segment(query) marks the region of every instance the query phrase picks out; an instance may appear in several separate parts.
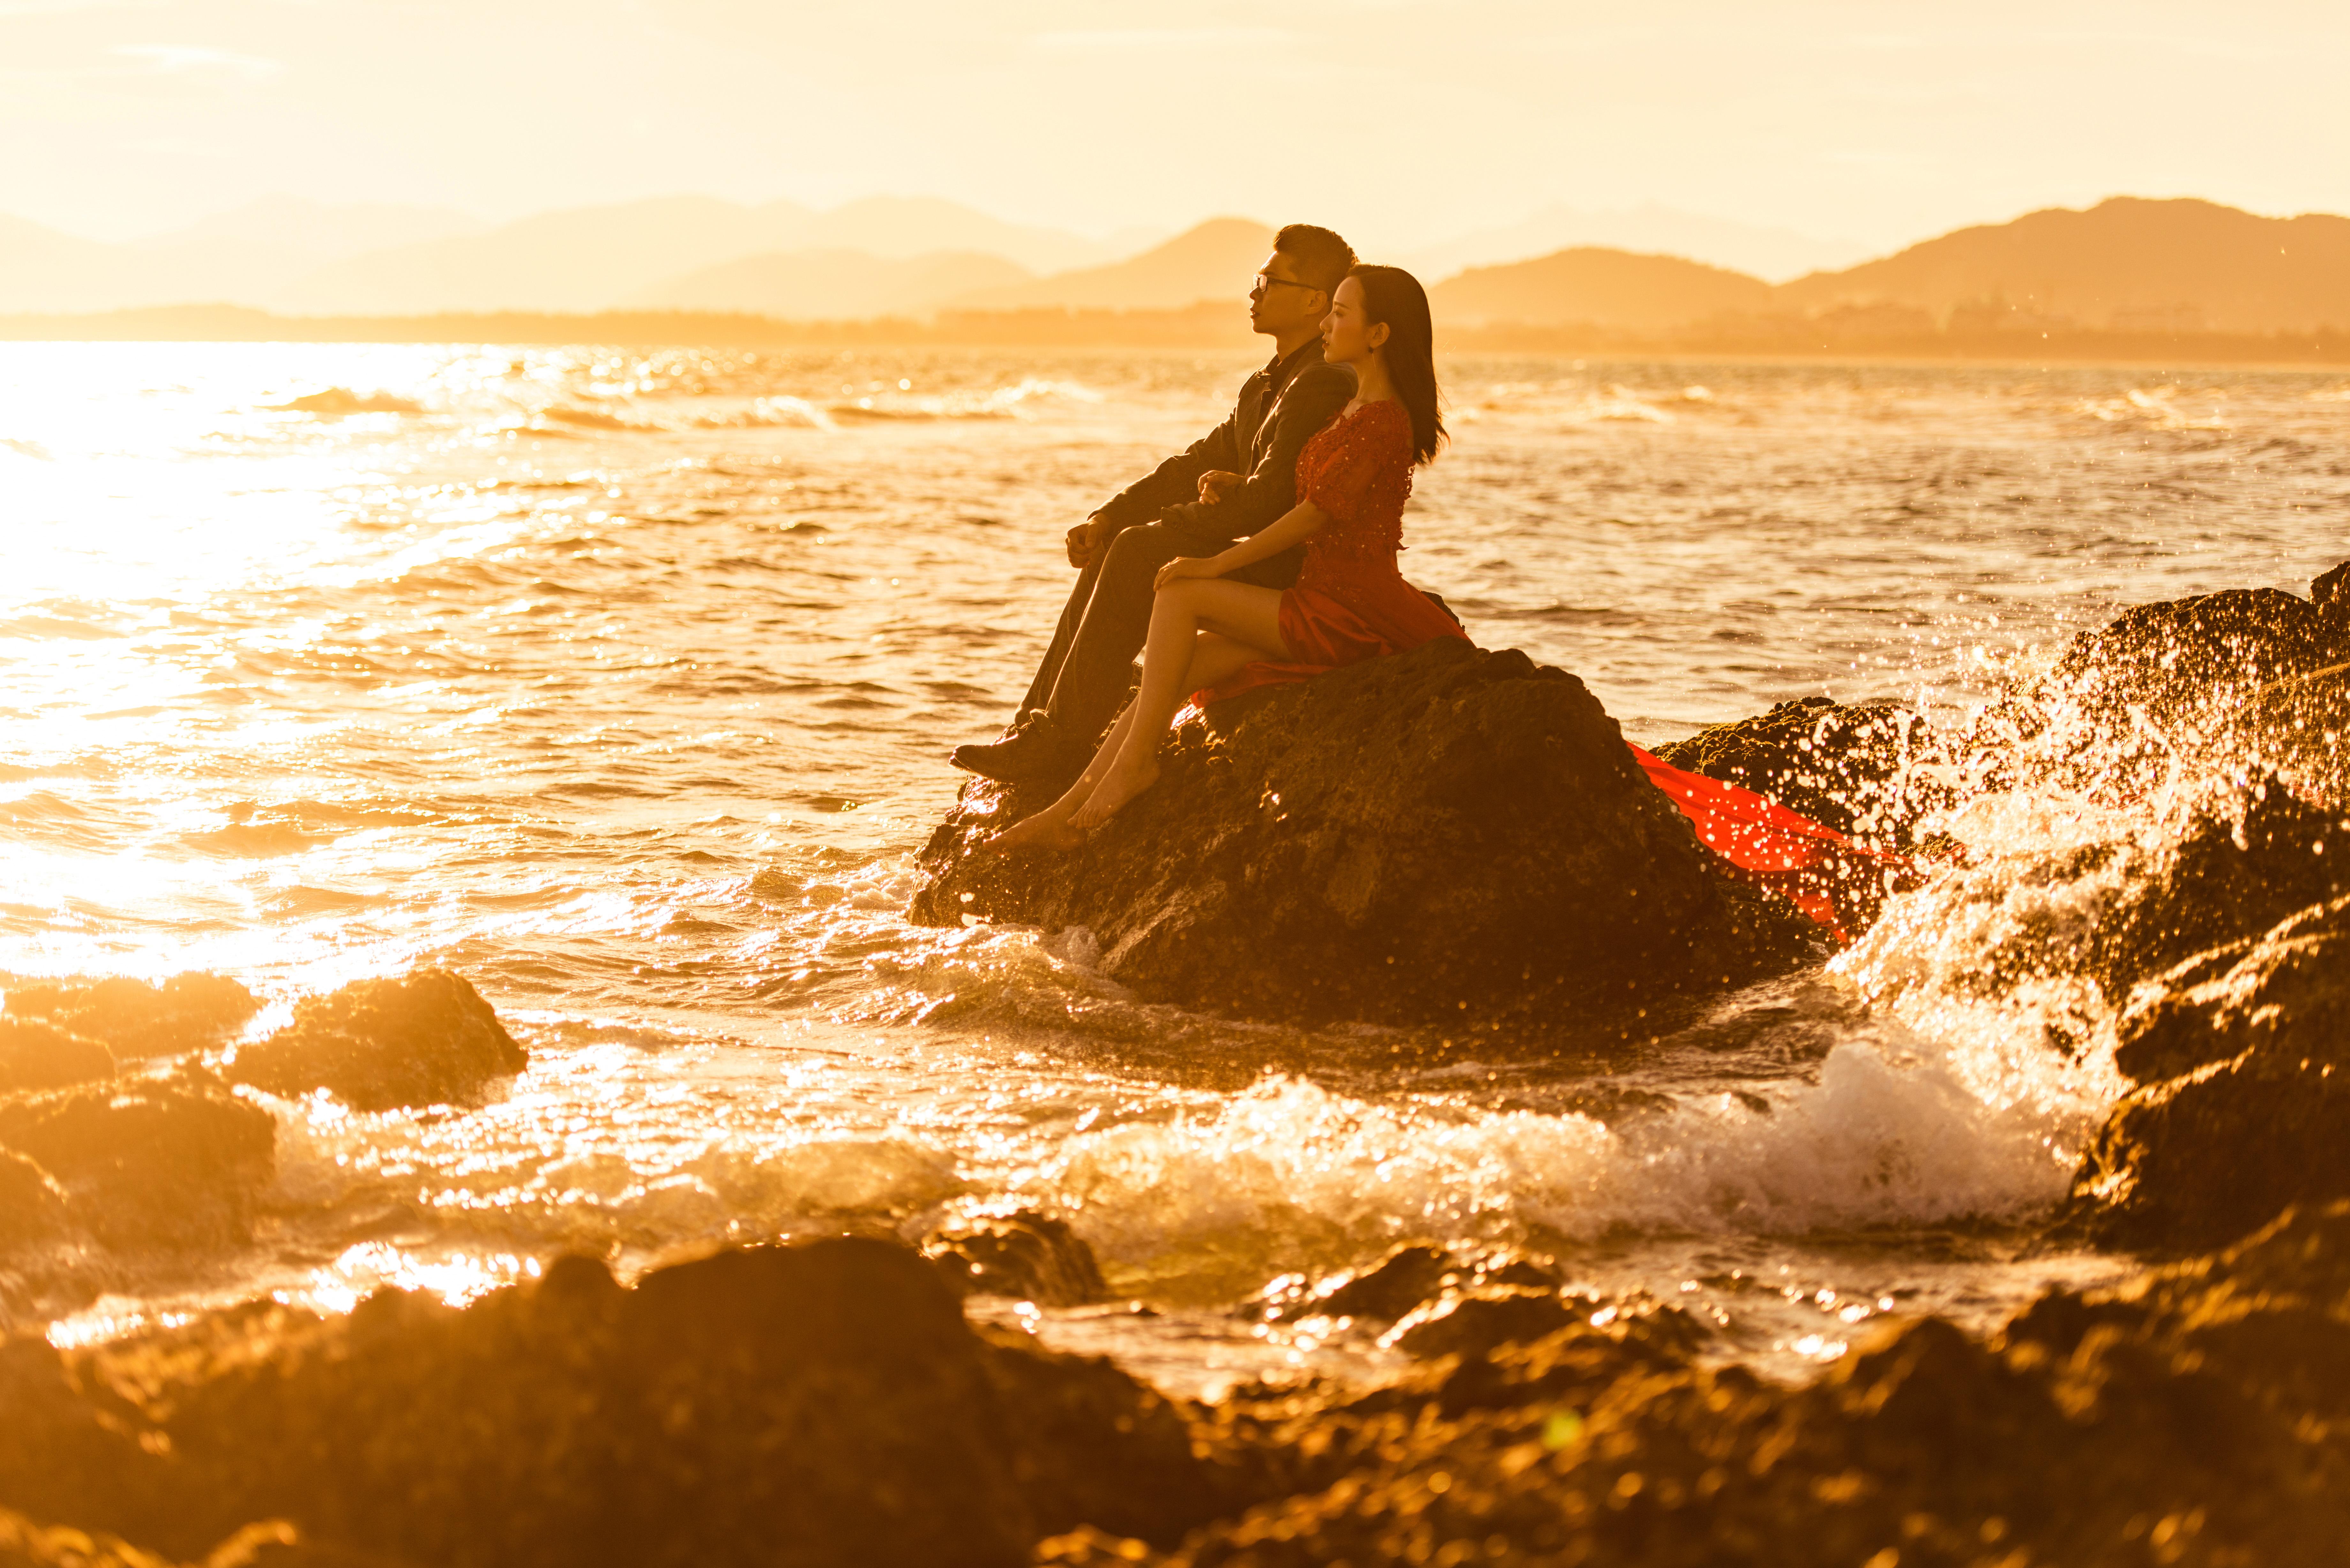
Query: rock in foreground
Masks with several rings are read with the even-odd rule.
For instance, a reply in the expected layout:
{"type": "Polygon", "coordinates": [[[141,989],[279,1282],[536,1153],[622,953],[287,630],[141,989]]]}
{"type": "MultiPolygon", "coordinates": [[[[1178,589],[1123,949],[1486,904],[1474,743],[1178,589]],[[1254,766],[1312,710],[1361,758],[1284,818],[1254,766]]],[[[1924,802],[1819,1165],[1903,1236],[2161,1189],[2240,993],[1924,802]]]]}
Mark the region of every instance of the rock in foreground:
{"type": "Polygon", "coordinates": [[[255,1198],[274,1174],[275,1128],[267,1113],[234,1096],[219,1080],[199,1071],[183,1071],[166,1076],[117,1080],[0,1101],[0,1147],[27,1158],[63,1189],[76,1221],[106,1244],[123,1250],[194,1250],[234,1243],[244,1238],[255,1198]]]}
{"type": "Polygon", "coordinates": [[[115,1058],[106,1046],[42,1021],[0,1013],[0,1095],[60,1088],[111,1077],[116,1070],[115,1058]]]}
{"type": "Polygon", "coordinates": [[[1512,651],[1482,651],[1449,640],[1233,701],[1184,722],[1162,756],[1162,778],[1078,850],[995,858],[972,852],[987,835],[1043,804],[983,780],[969,786],[920,858],[930,879],[914,898],[912,919],[951,925],[969,917],[1090,931],[1106,973],[1149,998],[1253,1016],[1299,1020],[1461,1021],[1465,1014],[1567,1011],[1684,987],[1717,985],[1792,967],[1813,955],[1812,928],[1791,908],[1728,881],[1676,807],[1641,773],[1613,721],[1576,678],[1512,651]]]}
{"type": "Polygon", "coordinates": [[[423,970],[401,977],[356,981],[327,995],[306,997],[296,1004],[293,1022],[263,1041],[240,1047],[227,1070],[231,1078],[286,1097],[326,1088],[356,1110],[374,1111],[444,1103],[475,1094],[491,1080],[521,1073],[528,1058],[469,981],[445,970],[423,970]]]}
{"type": "Polygon", "coordinates": [[[104,1530],[186,1558],[253,1520],[285,1518],[309,1539],[432,1568],[550,1568],[650,1563],[1020,1568],[1038,1536],[1087,1522],[1171,1545],[1222,1501],[1177,1409],[1106,1363],[1055,1357],[974,1333],[939,1272],[909,1249],[847,1239],[719,1255],[659,1272],[624,1291],[598,1262],[558,1262],[542,1281],[459,1310],[388,1292],[330,1321],[262,1305],[88,1355],[69,1369],[76,1386],[122,1390],[137,1406],[91,1431],[86,1412],[70,1406],[25,1415],[119,1459],[111,1486],[78,1490],[47,1459],[56,1443],[0,1444],[0,1505],[104,1530]]]}
{"type": "Polygon", "coordinates": [[[2116,1062],[2140,1084],[2111,1114],[2085,1158],[2073,1191],[2100,1237],[2127,1245],[2171,1250],[2217,1245],[2262,1225],[2288,1204],[2350,1197],[2350,897],[2294,914],[2261,937],[2201,954],[2171,973],[2154,997],[2126,1018],[2116,1062]]]}
{"type": "Polygon", "coordinates": [[[133,1062],[181,1054],[214,1044],[243,1024],[259,1010],[259,1001],[240,982],[217,974],[183,973],[159,984],[127,977],[75,977],[26,981],[9,986],[5,1003],[8,1015],[46,1020],[50,1024],[105,1044],[118,1059],[133,1062]]]}

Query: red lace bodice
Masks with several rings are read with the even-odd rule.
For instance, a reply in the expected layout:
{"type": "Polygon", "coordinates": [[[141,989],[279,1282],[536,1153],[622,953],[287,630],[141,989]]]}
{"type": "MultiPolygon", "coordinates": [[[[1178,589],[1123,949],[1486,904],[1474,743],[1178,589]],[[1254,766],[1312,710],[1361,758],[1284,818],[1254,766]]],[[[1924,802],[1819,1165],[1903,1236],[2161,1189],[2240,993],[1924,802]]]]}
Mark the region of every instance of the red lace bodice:
{"type": "Polygon", "coordinates": [[[1412,435],[1409,416],[1399,402],[1386,400],[1369,403],[1330,422],[1307,441],[1298,459],[1297,494],[1327,514],[1332,521],[1308,540],[1299,584],[1326,588],[1368,571],[1384,576],[1397,574],[1396,555],[1402,547],[1402,514],[1412,489],[1412,435]]]}

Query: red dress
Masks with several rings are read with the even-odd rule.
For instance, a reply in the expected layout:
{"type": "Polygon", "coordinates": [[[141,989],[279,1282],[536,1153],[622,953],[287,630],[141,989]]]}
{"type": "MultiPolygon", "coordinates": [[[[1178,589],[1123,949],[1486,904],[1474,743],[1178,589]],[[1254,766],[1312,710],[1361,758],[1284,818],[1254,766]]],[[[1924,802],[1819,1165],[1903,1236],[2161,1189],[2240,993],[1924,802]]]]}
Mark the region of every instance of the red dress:
{"type": "Polygon", "coordinates": [[[1255,663],[1192,699],[1201,705],[1264,686],[1306,679],[1332,669],[1384,655],[1406,652],[1440,637],[1466,639],[1463,629],[1399,573],[1403,511],[1412,488],[1413,452],[1409,416],[1399,402],[1381,400],[1338,417],[1309,439],[1298,456],[1297,494],[1326,514],[1330,521],[1307,541],[1298,582],[1281,596],[1277,623],[1292,660],[1255,663]]]}
{"type": "MultiPolygon", "coordinates": [[[[1308,441],[1299,455],[1296,492],[1331,519],[1308,543],[1297,583],[1281,597],[1277,625],[1293,661],[1253,663],[1223,682],[1192,695],[1200,706],[1265,686],[1300,680],[1341,666],[1409,650],[1443,636],[1468,639],[1459,625],[1400,576],[1401,518],[1413,484],[1410,417],[1399,402],[1378,400],[1335,420],[1308,441]]],[[[1750,790],[1672,767],[1640,748],[1631,747],[1636,762],[1691,822],[1700,838],[1749,878],[1786,897],[1818,922],[1842,937],[1853,911],[1844,908],[1855,861],[1887,863],[1834,831],[1750,790]]]]}

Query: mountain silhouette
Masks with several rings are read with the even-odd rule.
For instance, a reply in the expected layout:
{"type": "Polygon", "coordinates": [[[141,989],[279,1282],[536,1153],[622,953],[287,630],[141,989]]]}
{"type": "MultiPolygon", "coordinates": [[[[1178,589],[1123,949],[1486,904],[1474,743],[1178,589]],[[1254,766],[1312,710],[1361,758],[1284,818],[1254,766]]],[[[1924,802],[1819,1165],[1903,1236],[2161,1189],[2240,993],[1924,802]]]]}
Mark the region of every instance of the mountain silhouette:
{"type": "Polygon", "coordinates": [[[1590,325],[1643,332],[1663,331],[1727,313],[1752,313],[1769,308],[1773,296],[1771,286],[1746,275],[1669,255],[1639,254],[1596,247],[1576,247],[1522,263],[1471,269],[1430,289],[1430,308],[1439,323],[1469,327],[1504,323],[1530,326],[1590,325]]]}
{"type": "Polygon", "coordinates": [[[2203,200],[2115,197],[2086,210],[2047,209],[2002,224],[1968,227],[1841,272],[1810,275],[1777,290],[1782,307],[1814,314],[1844,306],[1899,305],[1922,309],[1949,324],[1955,313],[1988,325],[2002,314],[2020,314],[2104,329],[2261,333],[2350,327],[2350,218],[2323,214],[2270,219],[2203,200]]]}

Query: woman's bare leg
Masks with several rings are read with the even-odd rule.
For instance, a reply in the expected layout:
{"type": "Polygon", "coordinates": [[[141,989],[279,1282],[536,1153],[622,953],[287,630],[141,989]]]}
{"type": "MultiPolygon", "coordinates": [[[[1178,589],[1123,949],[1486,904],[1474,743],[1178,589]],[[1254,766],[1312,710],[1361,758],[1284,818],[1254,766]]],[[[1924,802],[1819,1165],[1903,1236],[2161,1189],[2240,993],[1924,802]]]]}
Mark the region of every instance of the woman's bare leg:
{"type": "Polygon", "coordinates": [[[1071,847],[1082,840],[1083,832],[1070,827],[1069,820],[1087,801],[1118,753],[1132,722],[1133,703],[1128,703],[1079,777],[1053,804],[983,841],[983,849],[1006,852],[1024,847],[1071,847]]]}
{"type": "Polygon", "coordinates": [[[1128,710],[1129,722],[1114,757],[1068,825],[1080,833],[1098,826],[1157,780],[1157,755],[1170,720],[1188,693],[1232,673],[1253,659],[1286,657],[1287,649],[1279,633],[1279,592],[1222,579],[1184,579],[1158,594],[1145,646],[1141,685],[1128,710]]]}

